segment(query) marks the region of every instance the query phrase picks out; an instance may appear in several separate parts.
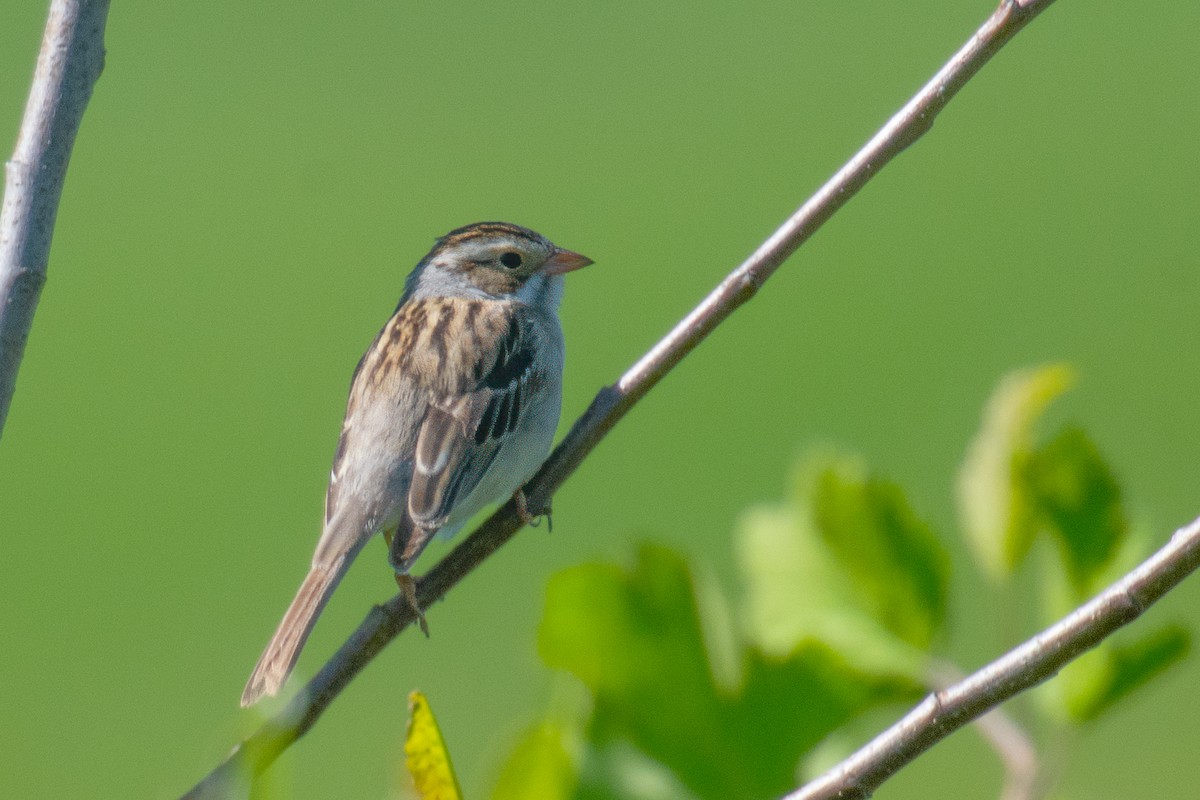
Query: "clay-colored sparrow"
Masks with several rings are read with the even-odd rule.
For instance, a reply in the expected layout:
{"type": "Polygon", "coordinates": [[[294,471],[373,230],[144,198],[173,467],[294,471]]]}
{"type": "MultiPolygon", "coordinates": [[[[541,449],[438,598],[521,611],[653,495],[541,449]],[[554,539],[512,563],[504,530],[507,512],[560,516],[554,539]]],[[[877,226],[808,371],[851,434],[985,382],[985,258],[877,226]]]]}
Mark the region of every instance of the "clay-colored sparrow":
{"type": "Polygon", "coordinates": [[[248,681],[240,701],[244,707],[277,692],[289,675],[316,619],[360,549],[380,531],[390,540],[389,558],[402,588],[416,606],[408,571],[435,533],[449,537],[485,505],[514,494],[546,458],[559,419],[564,349],[557,309],[562,293],[562,274],[593,263],[583,255],[559,248],[539,234],[515,225],[497,222],[468,225],[442,237],[409,275],[399,306],[360,361],[355,371],[328,487],[324,527],[307,576],[248,681]]]}

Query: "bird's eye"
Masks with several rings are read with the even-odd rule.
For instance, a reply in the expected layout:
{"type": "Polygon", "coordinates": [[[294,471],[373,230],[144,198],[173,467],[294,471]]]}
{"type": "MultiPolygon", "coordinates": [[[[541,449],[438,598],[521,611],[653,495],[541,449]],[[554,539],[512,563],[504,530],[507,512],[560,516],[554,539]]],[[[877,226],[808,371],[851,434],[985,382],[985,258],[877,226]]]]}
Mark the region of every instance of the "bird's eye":
{"type": "Polygon", "coordinates": [[[521,266],[522,260],[520,254],[513,252],[506,252],[500,256],[499,260],[502,265],[509,269],[515,269],[521,266]]]}

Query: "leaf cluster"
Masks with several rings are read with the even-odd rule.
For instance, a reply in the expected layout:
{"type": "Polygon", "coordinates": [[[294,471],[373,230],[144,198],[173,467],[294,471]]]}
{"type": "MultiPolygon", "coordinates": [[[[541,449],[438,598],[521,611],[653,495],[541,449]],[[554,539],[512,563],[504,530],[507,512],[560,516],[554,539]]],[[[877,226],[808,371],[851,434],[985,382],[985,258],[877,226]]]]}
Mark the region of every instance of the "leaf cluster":
{"type": "MultiPolygon", "coordinates": [[[[1042,617],[1053,618],[1081,603],[1133,561],[1139,551],[1115,475],[1085,431],[1070,425],[1045,438],[1037,432],[1048,405],[1072,383],[1066,367],[1048,366],[1009,374],[993,394],[960,472],[956,493],[962,535],[974,562],[954,564],[950,549],[921,518],[900,488],[857,459],[826,452],[810,456],[797,468],[783,500],[746,510],[733,535],[742,588],[733,601],[683,555],[659,544],[642,544],[633,565],[587,564],[565,570],[550,579],[538,644],[543,661],[566,676],[550,709],[515,746],[492,793],[493,800],[539,797],[548,800],[774,798],[794,789],[808,759],[810,767],[866,715],[913,702],[933,687],[952,633],[947,621],[951,574],[1003,599],[1017,595],[1024,564],[1036,562],[1040,591],[1021,597],[1042,617]]],[[[1048,726],[1083,726],[1186,653],[1188,631],[1170,624],[1136,637],[1112,639],[1067,668],[1032,711],[1048,726]]]]}

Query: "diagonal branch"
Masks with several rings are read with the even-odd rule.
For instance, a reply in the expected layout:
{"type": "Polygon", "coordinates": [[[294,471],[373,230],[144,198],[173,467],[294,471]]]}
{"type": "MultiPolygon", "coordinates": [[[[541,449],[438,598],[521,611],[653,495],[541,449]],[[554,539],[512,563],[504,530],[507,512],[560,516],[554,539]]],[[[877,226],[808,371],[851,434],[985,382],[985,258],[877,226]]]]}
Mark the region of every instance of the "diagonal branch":
{"type": "MultiPolygon", "coordinates": [[[[528,507],[533,512],[547,508],[551,497],[613,426],[684,357],[737,308],[746,303],[787,258],[892,159],[928,131],[935,117],[968,80],[1006,43],[1054,0],[1006,0],[951,60],[828,182],[611,387],[603,388],[525,489],[528,507]]],[[[371,611],[353,635],[285,709],[239,745],[220,766],[187,794],[184,798],[223,798],[232,786],[244,784],[263,771],[289,745],[309,730],[341,690],[392,639],[415,619],[405,600],[397,597],[371,611]]],[[[440,598],[518,531],[522,524],[514,503],[509,501],[418,582],[417,601],[424,608],[440,598]]]]}
{"type": "MultiPolygon", "coordinates": [[[[976,729],[995,752],[1005,770],[1004,783],[999,800],[1032,800],[1037,797],[1040,764],[1037,751],[1025,731],[1000,708],[993,708],[975,720],[976,729]]],[[[950,662],[935,661],[930,668],[927,683],[928,687],[936,691],[945,691],[965,678],[959,669],[950,662]]]]}
{"type": "Polygon", "coordinates": [[[868,798],[886,779],[946,736],[1008,699],[1054,676],[1061,668],[1137,617],[1200,566],[1200,518],[1174,533],[1171,541],[1116,583],[1054,625],[956,684],[930,695],[909,714],[834,769],[788,796],[783,800],[820,800],[868,798]]]}
{"type": "Polygon", "coordinates": [[[31,88],[13,157],[6,165],[5,193],[0,211],[0,429],[2,433],[15,386],[16,378],[44,280],[58,206],[74,140],[93,88],[103,68],[105,53],[103,39],[109,0],[54,0],[51,6],[31,88]]]}

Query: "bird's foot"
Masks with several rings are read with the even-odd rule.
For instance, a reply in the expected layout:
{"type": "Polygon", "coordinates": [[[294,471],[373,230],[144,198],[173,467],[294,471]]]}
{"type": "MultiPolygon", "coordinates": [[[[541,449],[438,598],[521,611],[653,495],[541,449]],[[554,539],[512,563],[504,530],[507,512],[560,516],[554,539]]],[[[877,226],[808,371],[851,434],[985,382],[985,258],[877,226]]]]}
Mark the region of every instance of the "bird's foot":
{"type": "Polygon", "coordinates": [[[418,603],[416,592],[416,582],[413,577],[405,573],[396,573],[395,578],[402,595],[416,614],[418,625],[423,634],[428,638],[430,634],[424,614],[418,603]]]}
{"type": "Polygon", "coordinates": [[[540,514],[534,515],[529,511],[527,499],[523,489],[519,489],[513,494],[513,499],[516,506],[517,513],[523,524],[533,527],[538,527],[544,517],[547,521],[548,527],[548,532],[552,532],[552,510],[548,505],[540,514]]]}

